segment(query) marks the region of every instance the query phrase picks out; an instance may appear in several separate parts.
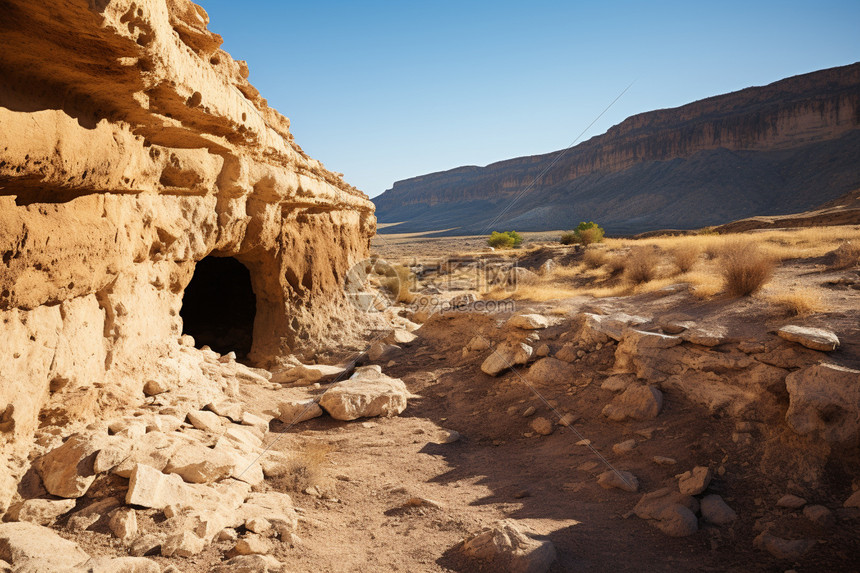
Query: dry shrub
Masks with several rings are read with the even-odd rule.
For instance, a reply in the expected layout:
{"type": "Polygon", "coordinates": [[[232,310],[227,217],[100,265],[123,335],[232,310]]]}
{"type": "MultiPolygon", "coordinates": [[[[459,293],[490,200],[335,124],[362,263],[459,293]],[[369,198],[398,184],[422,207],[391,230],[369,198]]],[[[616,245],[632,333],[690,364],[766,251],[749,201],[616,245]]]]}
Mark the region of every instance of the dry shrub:
{"type": "Polygon", "coordinates": [[[772,304],[783,309],[786,313],[796,316],[805,316],[825,311],[825,307],[820,293],[810,289],[796,289],[794,290],[784,290],[768,296],[768,301],[772,304]]]}
{"type": "Polygon", "coordinates": [[[617,254],[607,258],[605,265],[611,277],[617,276],[623,273],[627,267],[628,259],[626,256],[617,254]]]}
{"type": "Polygon", "coordinates": [[[582,262],[588,269],[597,269],[607,264],[609,258],[605,250],[592,248],[587,250],[583,256],[582,262]]]}
{"type": "Polygon", "coordinates": [[[657,269],[660,263],[660,257],[657,251],[653,248],[642,246],[638,246],[631,249],[626,258],[624,273],[627,280],[631,283],[636,285],[649,282],[657,276],[657,269]]]}
{"type": "Polygon", "coordinates": [[[290,491],[301,492],[310,487],[322,488],[328,484],[325,474],[325,468],[328,456],[334,449],[330,444],[319,442],[310,442],[301,450],[291,453],[288,461],[276,471],[272,473],[270,482],[275,489],[282,491],[290,491]]]}
{"type": "Polygon", "coordinates": [[[683,244],[671,250],[672,261],[678,269],[680,273],[685,273],[691,270],[698,260],[701,253],[700,249],[696,244],[683,244]]]}
{"type": "Polygon", "coordinates": [[[414,276],[408,267],[401,265],[394,265],[390,268],[394,270],[380,282],[381,286],[389,290],[394,297],[396,302],[401,302],[410,303],[414,300],[415,296],[409,288],[414,276]]]}
{"type": "Polygon", "coordinates": [[[775,266],[774,259],[762,251],[758,244],[750,241],[738,240],[733,240],[725,243],[720,253],[720,270],[723,280],[724,291],[728,294],[736,297],[752,295],[769,281],[773,273],[775,266]]]}
{"type": "Polygon", "coordinates": [[[841,244],[838,248],[831,253],[832,262],[827,266],[831,270],[839,270],[851,268],[860,265],[860,242],[854,243],[847,241],[841,244]]]}

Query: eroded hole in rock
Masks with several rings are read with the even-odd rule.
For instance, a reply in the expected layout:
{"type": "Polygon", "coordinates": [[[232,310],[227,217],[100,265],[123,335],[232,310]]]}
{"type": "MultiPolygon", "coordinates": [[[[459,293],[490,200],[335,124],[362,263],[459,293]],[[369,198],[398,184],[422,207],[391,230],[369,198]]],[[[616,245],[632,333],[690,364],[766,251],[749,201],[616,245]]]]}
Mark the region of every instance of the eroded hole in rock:
{"type": "Polygon", "coordinates": [[[239,358],[244,358],[251,350],[254,320],[256,312],[256,300],[251,284],[250,273],[246,267],[234,258],[209,256],[197,263],[194,274],[184,293],[182,307],[180,312],[184,325],[183,332],[194,337],[197,347],[205,345],[222,354],[234,351],[239,358]]]}

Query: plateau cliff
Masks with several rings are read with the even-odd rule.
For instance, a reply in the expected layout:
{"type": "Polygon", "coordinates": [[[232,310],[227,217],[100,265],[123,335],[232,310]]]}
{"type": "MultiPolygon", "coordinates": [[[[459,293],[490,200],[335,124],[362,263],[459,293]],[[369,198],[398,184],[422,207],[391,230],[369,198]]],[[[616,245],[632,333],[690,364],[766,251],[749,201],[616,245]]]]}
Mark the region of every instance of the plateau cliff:
{"type": "Polygon", "coordinates": [[[612,233],[633,233],[662,228],[690,229],[756,215],[778,215],[806,210],[859,187],[860,180],[860,63],[785,79],[763,87],[754,87],[681,106],[633,116],[604,133],[565,151],[508,160],[481,167],[469,166],[401,181],[375,199],[379,223],[401,223],[386,227],[383,232],[412,232],[451,229],[454,234],[482,233],[499,229],[542,230],[570,228],[581,220],[599,220],[612,233]]]}

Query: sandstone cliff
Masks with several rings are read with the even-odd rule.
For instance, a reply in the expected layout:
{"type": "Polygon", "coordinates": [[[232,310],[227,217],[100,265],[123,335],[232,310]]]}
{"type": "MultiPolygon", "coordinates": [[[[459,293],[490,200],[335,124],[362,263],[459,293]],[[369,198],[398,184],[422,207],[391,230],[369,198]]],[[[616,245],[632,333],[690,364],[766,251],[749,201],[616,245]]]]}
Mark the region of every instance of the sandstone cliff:
{"type": "Polygon", "coordinates": [[[805,210],[860,186],[860,130],[860,63],[785,79],[767,86],[750,88],[675,108],[640,114],[567,151],[555,162],[561,152],[513,159],[483,167],[464,167],[398,182],[376,200],[380,223],[408,222],[385,230],[391,232],[447,229],[459,226],[462,231],[482,232],[520,192],[529,189],[492,227],[537,230],[569,228],[581,220],[600,220],[613,232],[637,232],[660,228],[691,228],[754,215],[781,214],[805,210]]]}
{"type": "MultiPolygon", "coordinates": [[[[10,457],[26,452],[26,441],[52,404],[63,403],[65,415],[84,417],[123,400],[143,399],[140,384],[154,376],[179,385],[189,377],[177,360],[184,290],[204,257],[233,257],[250,272],[253,331],[250,360],[261,364],[287,352],[346,339],[357,316],[340,288],[350,266],[365,257],[376,225],[372,205],[363,194],[308,156],[293,140],[287,119],[271,108],[248,81],[248,66],[220,49],[221,37],[208,31],[206,11],[187,0],[72,0],[60,3],[0,1],[0,249],[2,264],[0,276],[0,450],[10,457]]],[[[230,312],[234,300],[208,300],[211,318],[230,312]]]]}

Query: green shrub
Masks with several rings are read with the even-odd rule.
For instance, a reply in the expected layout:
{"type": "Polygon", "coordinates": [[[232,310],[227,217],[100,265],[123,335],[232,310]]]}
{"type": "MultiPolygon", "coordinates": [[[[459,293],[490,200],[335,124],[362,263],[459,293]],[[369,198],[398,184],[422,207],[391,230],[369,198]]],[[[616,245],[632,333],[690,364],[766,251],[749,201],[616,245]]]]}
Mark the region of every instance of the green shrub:
{"type": "Polygon", "coordinates": [[[523,240],[522,236],[518,233],[516,231],[500,232],[493,231],[491,235],[488,239],[488,243],[490,247],[503,249],[512,248],[517,248],[522,244],[523,240]]]}
{"type": "Polygon", "coordinates": [[[564,245],[577,244],[582,244],[585,246],[602,241],[605,233],[604,229],[600,227],[593,222],[581,222],[575,230],[563,233],[560,239],[560,243],[564,245]]]}

